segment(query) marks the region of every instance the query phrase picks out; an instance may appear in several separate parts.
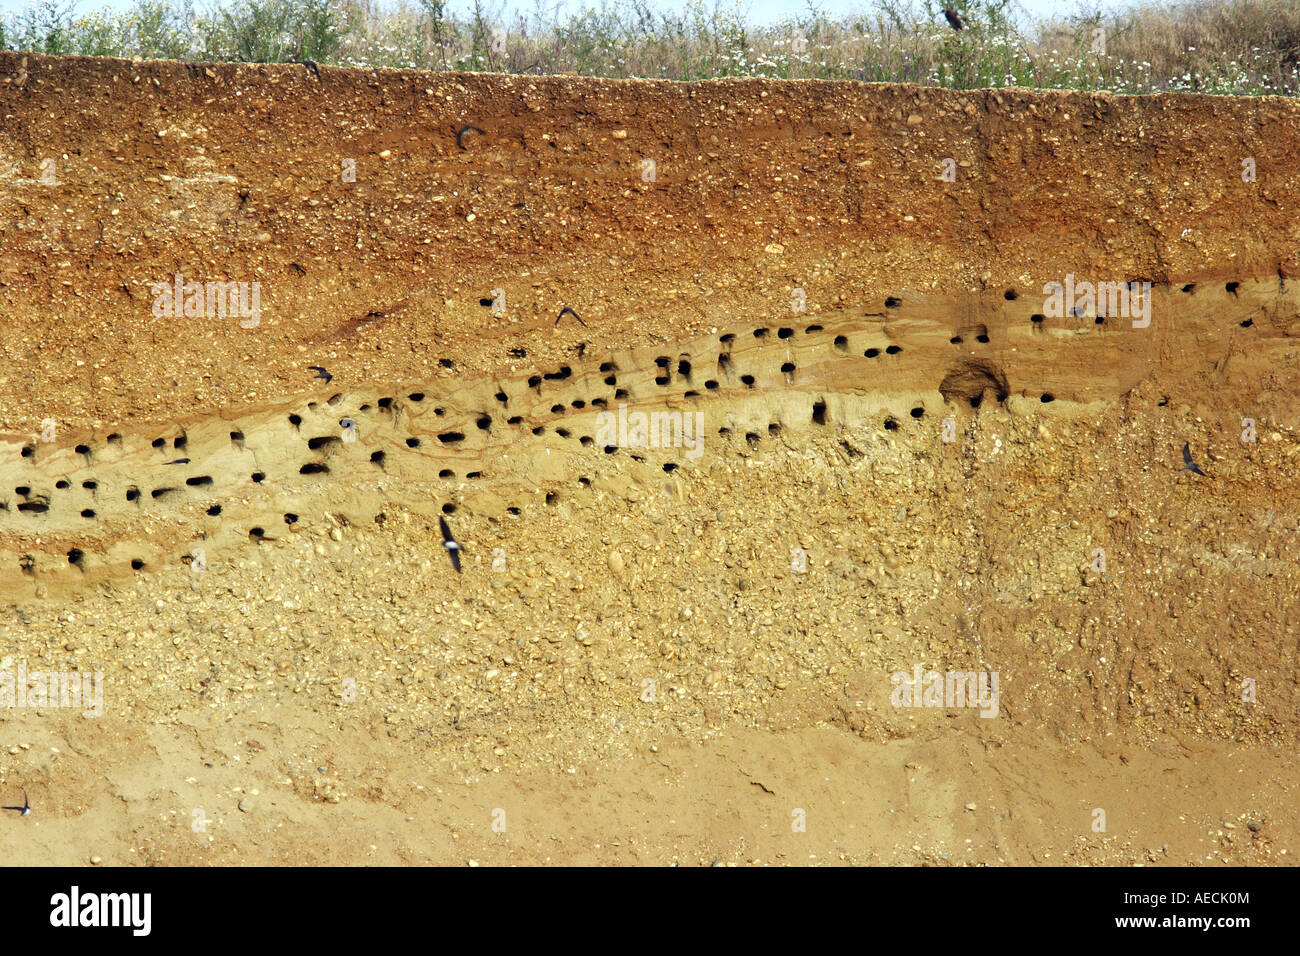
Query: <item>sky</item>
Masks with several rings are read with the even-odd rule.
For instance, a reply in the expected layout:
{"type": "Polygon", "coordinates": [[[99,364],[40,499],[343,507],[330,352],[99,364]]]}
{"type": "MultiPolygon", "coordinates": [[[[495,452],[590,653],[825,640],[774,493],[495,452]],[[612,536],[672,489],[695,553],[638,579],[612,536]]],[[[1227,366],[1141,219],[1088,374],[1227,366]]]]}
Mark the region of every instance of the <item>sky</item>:
{"type": "MultiPolygon", "coordinates": [[[[1076,13],[1081,8],[1107,10],[1137,5],[1129,0],[1014,0],[1014,5],[1020,8],[1024,20],[1076,13]]],[[[741,0],[741,7],[749,10],[751,20],[757,23],[768,23],[805,8],[804,0],[741,0]]],[[[133,0],[56,0],[61,8],[72,3],[75,13],[82,14],[106,7],[124,11],[134,5],[133,0]]],[[[832,16],[873,7],[871,0],[815,0],[816,6],[832,16]]],[[[504,8],[508,15],[516,10],[533,10],[533,0],[487,0],[486,7],[490,10],[504,8]]],[[[30,5],[31,0],[0,0],[0,12],[18,12],[30,5]]],[[[563,5],[571,9],[599,5],[599,0],[567,0],[563,5]]],[[[450,0],[450,9],[463,12],[471,8],[471,0],[450,0]]],[[[686,0],[658,0],[657,6],[679,9],[686,0]]],[[[210,0],[195,0],[195,9],[206,9],[210,0]]]]}

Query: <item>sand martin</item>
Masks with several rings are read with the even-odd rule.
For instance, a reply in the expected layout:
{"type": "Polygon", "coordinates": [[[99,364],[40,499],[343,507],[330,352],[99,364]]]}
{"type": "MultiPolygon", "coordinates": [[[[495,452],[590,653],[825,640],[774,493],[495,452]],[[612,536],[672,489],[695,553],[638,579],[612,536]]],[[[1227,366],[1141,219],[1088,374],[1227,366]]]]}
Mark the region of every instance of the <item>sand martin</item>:
{"type": "Polygon", "coordinates": [[[31,810],[26,792],[24,791],[24,805],[20,806],[5,806],[0,809],[16,811],[20,813],[20,816],[26,816],[30,814],[31,810]]]}
{"type": "Polygon", "coordinates": [[[442,544],[448,550],[453,566],[458,573],[461,573],[461,568],[460,553],[463,549],[461,545],[457,542],[453,538],[448,525],[444,517],[440,516],[439,519],[440,528],[443,540],[442,544]]]}
{"type": "Polygon", "coordinates": [[[562,308],[554,324],[557,326],[563,317],[567,314],[572,315],[579,323],[585,327],[585,323],[578,314],[577,312],[570,307],[566,306],[562,308]]]}
{"type": "Polygon", "coordinates": [[[1182,454],[1185,463],[1182,470],[1187,470],[1199,475],[1205,476],[1205,474],[1201,469],[1194,461],[1190,452],[1189,443],[1184,443],[1182,454]]]}

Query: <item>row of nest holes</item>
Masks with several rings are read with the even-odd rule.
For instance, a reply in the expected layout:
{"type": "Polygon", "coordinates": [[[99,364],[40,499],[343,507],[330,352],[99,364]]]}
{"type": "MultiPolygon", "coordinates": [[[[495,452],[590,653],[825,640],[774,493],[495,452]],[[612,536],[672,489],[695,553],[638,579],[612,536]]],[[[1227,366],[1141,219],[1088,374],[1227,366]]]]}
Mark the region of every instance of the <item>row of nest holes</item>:
{"type": "MultiPolygon", "coordinates": [[[[41,497],[19,503],[16,510],[26,513],[45,513],[49,511],[49,503],[41,497]]],[[[305,475],[330,474],[330,468],[323,462],[307,462],[300,467],[299,473],[305,475]]],[[[200,475],[187,478],[184,484],[189,487],[213,486],[214,482],[210,475],[200,475]]],[[[181,488],[173,486],[164,486],[152,490],[149,496],[155,500],[163,499],[181,488]]],[[[125,501],[134,502],[140,500],[142,493],[138,486],[129,486],[125,492],[125,501]]],[[[370,461],[382,466],[386,458],[384,451],[375,451],[370,456],[370,461]]],[[[16,486],[15,493],[21,497],[28,498],[33,490],[28,486],[16,486]]],[[[251,474],[251,481],[259,484],[265,481],[266,473],[259,471],[251,474]]],[[[83,487],[92,491],[98,489],[98,481],[88,480],[82,483],[83,487]]],[[[439,473],[440,478],[456,478],[455,472],[443,468],[439,473]]],[[[82,517],[89,518],[97,517],[93,509],[85,509],[80,512],[82,517]]],[[[466,479],[478,479],[483,474],[477,470],[465,474],[466,479]]],[[[220,504],[208,509],[208,514],[215,516],[221,513],[220,504]]],[[[61,480],[56,483],[56,488],[65,489],[69,487],[69,482],[61,480]]],[[[418,447],[419,439],[407,439],[408,447],[418,447]]],[[[330,435],[332,441],[340,440],[330,435]]]]}
{"type": "MultiPolygon", "coordinates": [[[[782,340],[791,338],[795,334],[794,329],[787,327],[780,327],[777,331],[777,337],[782,340]]],[[[752,334],[754,338],[762,340],[770,335],[771,328],[761,327],[753,330],[752,334]]],[[[736,341],[736,333],[726,333],[721,335],[719,340],[721,344],[730,345],[736,341]]],[[[822,331],[823,327],[815,323],[804,328],[804,334],[811,334],[822,331]]]]}
{"type": "MultiPolygon", "coordinates": [[[[329,474],[329,466],[320,462],[307,462],[300,467],[299,473],[304,475],[329,474]]],[[[38,513],[48,511],[48,504],[39,500],[19,503],[18,510],[38,513]]],[[[818,424],[826,424],[826,402],[820,401],[813,405],[812,421],[818,424]]],[[[214,482],[210,476],[202,475],[188,478],[185,483],[191,487],[211,486],[214,482]]],[[[180,489],[175,487],[161,487],[151,491],[151,497],[157,501],[180,489]]],[[[370,455],[370,462],[383,466],[386,459],[385,451],[377,450],[370,455]]],[[[128,502],[137,501],[141,495],[140,488],[132,486],[124,493],[128,502]]],[[[449,469],[441,469],[438,478],[455,479],[456,473],[449,469]]],[[[265,472],[253,472],[250,479],[255,483],[262,483],[266,477],[265,472]]],[[[31,490],[29,486],[18,486],[14,491],[22,497],[30,496],[31,490]]],[[[910,410],[911,417],[918,419],[924,415],[924,407],[918,406],[910,410]]],[[[580,436],[579,442],[587,448],[595,444],[592,436],[580,436]]],[[[572,433],[568,429],[558,428],[554,432],[562,438],[570,438],[572,433]]],[[[209,515],[216,516],[221,513],[221,505],[214,505],[207,510],[209,515]]],[[[891,418],[885,421],[885,429],[892,430],[897,428],[897,422],[891,418]]],[[[618,446],[604,446],[604,454],[615,454],[618,450],[618,446]]],[[[479,479],[482,472],[466,472],[466,479],[479,479]]],[[[83,517],[95,518],[95,511],[86,509],[81,512],[83,517]]],[[[419,439],[411,438],[406,440],[409,447],[418,447],[419,439]]],[[[93,489],[98,487],[97,482],[85,481],[83,487],[93,489]]],[[[780,430],[780,426],[774,424],[768,428],[773,435],[780,430]]],[[[678,465],[669,462],[664,471],[673,471],[678,465]]],[[[1050,394],[1045,394],[1041,400],[1046,403],[1054,400],[1050,394]]],[[[533,428],[534,435],[544,433],[545,428],[533,428]]],[[[730,429],[723,427],[718,434],[730,435],[730,429]]],[[[332,442],[340,439],[328,436],[332,442]]],[[[58,486],[66,486],[67,482],[60,482],[58,486]]]]}
{"type": "MultiPolygon", "coordinates": [[[[572,377],[572,369],[566,365],[556,372],[529,377],[529,387],[539,388],[543,380],[562,381],[572,377]]],[[[1236,296],[1241,284],[1237,281],[1225,282],[1225,291],[1236,296]]],[[[690,378],[690,362],[679,361],[678,374],[690,378]]],[[[792,328],[782,327],[777,330],[778,339],[787,339],[795,334],[792,328]]],[[[35,445],[21,447],[20,457],[31,459],[35,453],[35,445]]],[[[173,439],[173,449],[184,449],[188,437],[181,435],[173,439]]],[[[886,308],[897,308],[903,303],[899,297],[888,297],[885,301],[886,308]]],[[[73,450],[78,454],[89,457],[92,451],[89,445],[79,444],[73,450]]],[[[834,346],[842,350],[847,350],[847,336],[840,335],[835,338],[834,346]]],[[[760,327],[751,334],[761,340],[770,334],[770,328],[760,327]]],[[[121,433],[111,433],[105,440],[110,444],[121,445],[121,433]]],[[[721,344],[732,344],[736,338],[735,333],[726,333],[720,337],[721,344]]],[[[414,403],[424,402],[425,393],[413,392],[407,396],[414,403]]],[[[1004,291],[1006,301],[1016,301],[1020,296],[1015,289],[1004,291]]],[[[379,408],[390,409],[394,398],[386,397],[378,400],[379,408]]],[[[805,335],[822,331],[822,325],[812,324],[804,328],[805,335]]],[[[614,362],[605,362],[599,367],[602,372],[617,371],[614,362]]],[[[508,404],[509,396],[503,391],[497,391],[495,398],[503,404],[508,404]]],[[[292,413],[288,419],[296,428],[302,424],[302,417],[292,413]]],[[[1045,321],[1044,314],[1033,314],[1030,321],[1041,326],[1045,321]]],[[[976,341],[986,345],[990,341],[986,332],[976,334],[976,341]]],[[[1195,282],[1182,285],[1182,293],[1192,294],[1196,286],[1195,282]]],[[[151,443],[154,448],[165,448],[166,438],[156,438],[151,443]]],[[[454,368],[454,361],[442,357],[438,363],[445,368],[454,368]]],[[[231,431],[231,441],[242,442],[244,438],[242,432],[231,431]]],[[[513,348],[510,353],[516,357],[526,357],[526,350],[513,348]]],[[[869,349],[863,354],[869,358],[879,355],[880,349],[869,349]]],[[[1245,329],[1253,326],[1253,319],[1245,319],[1238,324],[1245,329]]],[[[669,361],[665,356],[655,360],[663,370],[669,361]]],[[[964,340],[960,335],[950,338],[950,344],[962,344],[964,340]]],[[[889,346],[884,351],[889,355],[902,350],[897,346],[889,346]]],[[[662,386],[668,384],[667,376],[661,375],[655,381],[662,386]]],[[[485,415],[478,420],[479,427],[486,429],[484,422],[491,422],[485,415]]],[[[328,404],[336,404],[342,396],[337,394],[328,399],[328,404]]],[[[616,377],[610,375],[604,381],[611,386],[616,384],[616,377]]],[[[1101,326],[1107,317],[1095,316],[1094,323],[1101,326]]],[[[437,416],[445,416],[445,409],[439,407],[434,410],[437,416]]],[[[359,407],[362,412],[370,410],[368,403],[359,407]]],[[[717,382],[709,382],[705,387],[716,388],[717,382]]],[[[752,377],[748,376],[747,385],[752,385],[752,377]]],[[[793,368],[788,370],[783,366],[782,372],[792,372],[793,368]]],[[[573,407],[582,408],[581,404],[575,402],[573,407]]],[[[315,408],[317,403],[313,402],[307,407],[315,408]]]]}
{"type": "MultiPolygon", "coordinates": [[[[85,552],[81,549],[72,547],[67,553],[68,563],[84,571],[85,552]]],[[[269,540],[266,529],[260,526],[253,526],[249,532],[250,539],[257,541],[269,540]]],[[[20,560],[20,567],[25,573],[34,574],[34,559],[29,555],[24,555],[20,560]]],[[[300,520],[298,514],[288,512],[283,515],[284,524],[292,526],[300,520]]],[[[146,565],[143,559],[132,558],[129,566],[135,571],[145,570],[146,565]]],[[[444,503],[441,509],[443,513],[449,515],[456,512],[457,506],[452,503],[444,503]]],[[[208,509],[208,515],[220,515],[221,505],[215,505],[208,509]]],[[[376,516],[376,522],[382,524],[383,514],[376,516]]]]}

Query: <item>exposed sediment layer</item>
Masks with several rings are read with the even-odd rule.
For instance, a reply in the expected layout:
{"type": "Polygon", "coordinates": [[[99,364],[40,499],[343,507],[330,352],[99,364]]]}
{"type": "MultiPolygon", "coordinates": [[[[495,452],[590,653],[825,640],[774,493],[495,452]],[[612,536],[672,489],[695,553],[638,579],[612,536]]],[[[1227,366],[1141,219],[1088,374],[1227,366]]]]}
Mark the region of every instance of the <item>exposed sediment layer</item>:
{"type": "Polygon", "coordinates": [[[1288,99],[941,90],[846,83],[734,81],[701,84],[323,69],[319,80],[302,66],[191,65],[0,53],[0,301],[8,318],[0,329],[0,428],[33,433],[48,416],[70,431],[209,408],[255,407],[304,389],[304,365],[323,362],[349,382],[412,381],[440,375],[509,374],[565,362],[583,342],[594,353],[699,337],[716,328],[772,322],[799,289],[811,315],[916,292],[951,297],[1016,288],[1026,297],[1068,273],[1096,282],[1211,283],[1294,275],[1300,262],[1300,173],[1284,158],[1300,152],[1300,106],[1288,99]],[[179,274],[187,280],[260,282],[261,323],[247,330],[236,319],[153,316],[151,287],[179,274]],[[565,303],[586,323],[553,321],[565,303]],[[522,364],[508,350],[528,349],[522,364]]]}
{"type": "MultiPolygon", "coordinates": [[[[418,486],[444,509],[500,517],[581,482],[607,482],[625,467],[606,460],[621,450],[642,464],[669,471],[729,452],[735,439],[755,442],[782,429],[879,425],[941,440],[941,420],[967,417],[987,399],[1026,416],[1080,415],[1125,398],[1153,373],[1154,357],[1170,346],[1171,331],[1200,351],[1223,351],[1223,369],[1236,351],[1254,365],[1283,357],[1300,316],[1300,295],[1278,280],[1205,287],[1153,288],[1124,301],[1124,315],[1106,315],[1106,305],[1083,314],[1045,315],[1037,296],[907,297],[768,326],[746,327],[666,347],[610,352],[508,379],[486,379],[448,389],[446,380],[338,389],[304,401],[284,400],[258,414],[199,416],[111,431],[0,445],[0,541],[6,549],[7,583],[10,598],[30,593],[36,585],[91,583],[106,573],[142,573],[161,564],[232,546],[255,546],[284,527],[331,514],[366,523],[382,512],[390,488],[410,499],[418,486]],[[640,413],[651,427],[628,438],[628,416],[640,413]]],[[[1267,402],[1264,429],[1289,412],[1274,397],[1267,402]]],[[[1236,429],[1229,408],[1221,427],[1236,429]]]]}

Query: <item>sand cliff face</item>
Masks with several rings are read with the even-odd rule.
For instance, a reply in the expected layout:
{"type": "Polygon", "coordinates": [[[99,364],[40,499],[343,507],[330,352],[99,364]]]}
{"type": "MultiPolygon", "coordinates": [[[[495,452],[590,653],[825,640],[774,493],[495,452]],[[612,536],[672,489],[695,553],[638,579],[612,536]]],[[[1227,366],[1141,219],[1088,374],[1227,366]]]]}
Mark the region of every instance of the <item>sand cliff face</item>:
{"type": "Polygon", "coordinates": [[[33,432],[45,414],[23,408],[33,390],[67,405],[49,412],[68,428],[237,402],[255,405],[304,386],[302,365],[327,356],[355,381],[522,368],[507,348],[527,347],[530,363],[556,361],[582,341],[596,351],[668,340],[787,314],[796,287],[814,313],[913,293],[1041,295],[1042,284],[1071,274],[1092,281],[1223,282],[1292,274],[1297,262],[1297,105],[1287,100],[944,91],[854,84],[735,82],[690,84],[323,70],[319,80],[304,67],[206,66],[7,54],[0,57],[0,126],[5,380],[0,384],[5,428],[33,432]],[[155,318],[151,286],[179,273],[191,281],[260,282],[262,323],[252,330],[230,321],[155,318]],[[566,302],[588,323],[553,323],[566,302]],[[494,297],[504,302],[500,315],[478,303],[494,297]]]}
{"type": "MultiPolygon", "coordinates": [[[[1294,772],[1277,763],[1297,732],[1296,353],[1296,104],[1283,100],[930,91],[905,87],[745,81],[692,84],[147,63],[0,54],[0,595],[5,649],[31,669],[103,671],[107,715],[90,724],[60,708],[0,710],[6,735],[86,754],[77,766],[2,756],[5,783],[22,778],[49,808],[151,861],[373,859],[351,836],[323,857],[300,849],[343,802],[353,828],[388,827],[387,860],[795,860],[986,862],[1280,860],[1295,841],[1294,772]],[[999,715],[895,706],[891,676],[917,667],[999,674],[999,715]],[[225,821],[234,839],[217,845],[155,821],[163,805],[213,805],[265,790],[265,811],[225,821]],[[790,800],[824,807],[821,843],[764,833],[770,814],[788,828],[790,800]],[[172,725],[228,756],[214,778],[191,784],[172,725]],[[835,803],[843,766],[891,781],[848,819],[835,803]],[[512,799],[533,816],[512,844],[493,843],[488,810],[512,799]],[[575,776],[617,798],[620,809],[563,812],[575,776]],[[1193,760],[1248,773],[1254,790],[1198,784],[1193,760]],[[655,824],[645,814],[692,791],[735,814],[681,808],[655,824]],[[1121,809],[1122,831],[1098,835],[1078,801],[1121,809]],[[748,803],[759,766],[781,781],[779,807],[748,803]],[[1166,761],[1196,796],[1171,804],[1153,767],[1166,761]],[[621,852],[591,853],[635,817],[648,829],[621,852]],[[439,541],[440,516],[467,548],[457,575],[439,541]],[[674,767],[665,790],[638,787],[647,761],[674,767]],[[216,309],[218,283],[243,283],[244,308],[216,309]],[[147,779],[152,796],[87,812],[101,794],[137,793],[147,779]],[[462,790],[435,798],[418,788],[429,769],[462,790]],[[1207,839],[1205,828],[1231,819],[1265,826],[1207,839]],[[266,841],[293,817],[294,844],[266,841]],[[406,817],[449,821],[433,836],[406,817]],[[1182,470],[1184,442],[1205,474],[1182,470]]],[[[64,860],[60,846],[23,845],[32,858],[64,860]]]]}

